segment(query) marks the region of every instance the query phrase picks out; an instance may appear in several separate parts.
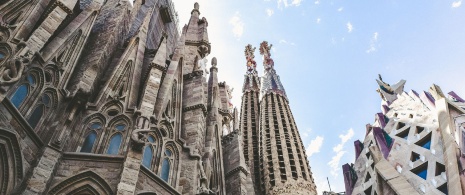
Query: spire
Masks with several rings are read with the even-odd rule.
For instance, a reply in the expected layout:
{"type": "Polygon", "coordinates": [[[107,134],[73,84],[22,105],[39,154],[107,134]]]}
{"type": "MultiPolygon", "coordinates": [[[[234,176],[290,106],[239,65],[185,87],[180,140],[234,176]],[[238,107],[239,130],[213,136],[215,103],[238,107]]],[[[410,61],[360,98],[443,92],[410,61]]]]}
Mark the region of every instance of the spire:
{"type": "Polygon", "coordinates": [[[256,67],[256,63],[254,59],[255,58],[254,53],[256,48],[254,46],[253,48],[251,44],[248,44],[245,48],[245,55],[247,62],[247,74],[257,74],[256,67]]]}
{"type": "Polygon", "coordinates": [[[256,69],[256,61],[254,60],[255,56],[254,53],[256,48],[254,46],[253,48],[251,44],[249,44],[245,47],[245,51],[244,51],[246,59],[247,72],[246,73],[244,82],[243,87],[243,92],[254,91],[258,92],[259,90],[260,83],[258,75],[256,69]]]}
{"type": "Polygon", "coordinates": [[[287,99],[287,97],[283,86],[278,75],[277,75],[275,70],[274,67],[274,62],[271,56],[270,49],[271,51],[272,44],[268,45],[268,41],[263,41],[260,45],[260,54],[263,55],[263,62],[265,73],[263,77],[262,78],[262,82],[261,91],[262,97],[269,93],[273,93],[282,95],[283,96],[287,99]]]}

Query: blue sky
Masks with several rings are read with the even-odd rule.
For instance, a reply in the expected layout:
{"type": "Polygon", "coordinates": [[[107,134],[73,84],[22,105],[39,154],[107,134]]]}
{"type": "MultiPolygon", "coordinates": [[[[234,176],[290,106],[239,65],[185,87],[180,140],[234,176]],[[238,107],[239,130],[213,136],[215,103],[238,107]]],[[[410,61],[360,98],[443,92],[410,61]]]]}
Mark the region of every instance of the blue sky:
{"type": "MultiPolygon", "coordinates": [[[[393,84],[402,79],[407,80],[405,91],[412,89],[419,91],[426,90],[434,83],[440,85],[445,92],[453,90],[464,97],[465,92],[465,25],[465,2],[458,0],[425,1],[419,0],[351,1],[337,0],[237,0],[232,1],[216,0],[199,0],[201,17],[207,18],[209,25],[208,30],[213,52],[206,58],[218,57],[219,78],[235,88],[233,95],[233,104],[240,106],[243,76],[246,71],[244,48],[249,43],[256,47],[265,39],[273,45],[272,54],[276,69],[286,90],[294,116],[306,148],[313,174],[319,191],[328,190],[326,176],[330,180],[333,191],[344,191],[343,177],[340,167],[345,163],[354,161],[353,142],[358,139],[364,140],[365,124],[374,122],[374,114],[380,111],[380,97],[375,91],[377,87],[375,80],[379,72],[386,82],[393,84]]],[[[173,0],[179,15],[180,27],[187,23],[195,0],[173,0]]],[[[262,61],[257,48],[255,55],[259,74],[263,73],[262,61]]]]}

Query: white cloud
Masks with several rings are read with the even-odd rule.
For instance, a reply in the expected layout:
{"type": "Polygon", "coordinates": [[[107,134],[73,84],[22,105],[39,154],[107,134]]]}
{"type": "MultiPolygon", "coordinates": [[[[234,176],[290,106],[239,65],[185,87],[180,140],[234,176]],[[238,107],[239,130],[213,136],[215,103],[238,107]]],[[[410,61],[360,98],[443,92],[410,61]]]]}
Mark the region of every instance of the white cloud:
{"type": "Polygon", "coordinates": [[[311,157],[313,154],[321,152],[320,151],[320,147],[321,149],[324,139],[324,138],[320,136],[317,136],[315,139],[311,140],[311,141],[307,148],[306,152],[308,157],[311,157]]]}
{"type": "Polygon", "coordinates": [[[347,28],[349,33],[353,31],[353,25],[349,22],[345,25],[347,25],[347,28]]]}
{"type": "Polygon", "coordinates": [[[340,170],[340,165],[339,167],[340,161],[342,157],[346,152],[347,151],[340,151],[334,156],[332,158],[330,162],[328,162],[328,164],[331,168],[331,169],[330,173],[335,177],[339,176],[338,175],[338,171],[340,170]]]}
{"type": "Polygon", "coordinates": [[[330,162],[328,162],[329,167],[330,165],[331,170],[331,174],[335,177],[339,176],[338,175],[338,172],[340,169],[339,163],[340,164],[341,157],[347,152],[342,150],[345,144],[348,140],[352,139],[354,135],[354,132],[352,128],[350,128],[347,133],[348,134],[340,134],[339,137],[341,140],[341,142],[333,148],[333,150],[336,154],[337,155],[333,156],[330,162]]]}
{"type": "Polygon", "coordinates": [[[274,10],[272,9],[266,9],[266,12],[269,17],[273,15],[274,14],[274,10]]]}
{"type": "Polygon", "coordinates": [[[230,24],[233,25],[233,29],[232,30],[235,37],[239,39],[242,35],[244,30],[244,24],[240,17],[240,16],[239,12],[236,12],[235,14],[229,21],[230,24]]]}
{"type": "Polygon", "coordinates": [[[300,6],[300,5],[303,0],[293,0],[292,3],[292,5],[299,6],[300,6]]]}
{"type": "Polygon", "coordinates": [[[339,137],[341,140],[341,142],[333,148],[334,153],[335,152],[339,152],[342,151],[344,144],[354,136],[354,132],[352,128],[350,128],[348,132],[346,133],[348,134],[342,135],[344,134],[339,135],[339,137]]]}
{"type": "Polygon", "coordinates": [[[373,35],[373,36],[370,41],[370,47],[367,51],[366,49],[366,53],[369,53],[377,51],[377,46],[376,48],[378,40],[378,34],[379,36],[378,32],[375,32],[373,35]]]}
{"type": "Polygon", "coordinates": [[[336,11],[340,12],[344,10],[343,9],[345,8],[341,7],[336,11]]]}
{"type": "Polygon", "coordinates": [[[457,8],[461,6],[462,2],[462,0],[458,0],[460,1],[454,1],[452,4],[452,8],[457,8]]]}
{"type": "Polygon", "coordinates": [[[320,0],[317,0],[313,3],[317,5],[320,4],[320,0]]]}
{"type": "Polygon", "coordinates": [[[293,45],[294,47],[295,43],[286,41],[287,40],[282,39],[278,41],[280,42],[278,43],[284,44],[293,45]]]}
{"type": "Polygon", "coordinates": [[[282,7],[285,6],[283,7],[296,6],[300,6],[300,5],[303,0],[292,0],[292,2],[287,2],[291,0],[277,0],[279,10],[280,9],[284,8],[282,7]]]}
{"type": "Polygon", "coordinates": [[[318,25],[321,21],[321,18],[317,18],[316,22],[317,22],[318,25]]]}

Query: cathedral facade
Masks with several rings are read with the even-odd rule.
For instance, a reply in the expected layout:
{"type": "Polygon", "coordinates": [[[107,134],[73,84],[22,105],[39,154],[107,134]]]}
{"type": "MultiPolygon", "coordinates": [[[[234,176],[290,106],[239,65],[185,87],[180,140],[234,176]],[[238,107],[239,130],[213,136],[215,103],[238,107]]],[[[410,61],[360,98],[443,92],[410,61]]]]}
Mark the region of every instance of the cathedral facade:
{"type": "Polygon", "coordinates": [[[288,103],[286,94],[274,67],[269,51],[271,47],[266,41],[260,45],[260,52],[264,57],[265,74],[262,78],[258,77],[252,46],[246,46],[247,73],[245,77],[241,113],[230,103],[232,88],[216,76],[221,67],[216,58],[211,59],[211,66],[206,59],[212,48],[207,32],[208,20],[200,15],[199,3],[194,4],[189,22],[179,30],[177,15],[171,0],[135,0],[132,4],[126,0],[7,0],[0,3],[0,194],[159,194],[316,194],[316,189],[302,142],[288,103]]]}
{"type": "Polygon", "coordinates": [[[460,195],[465,194],[465,111],[465,100],[452,91],[444,95],[440,87],[433,84],[428,91],[417,92],[413,90],[404,92],[405,79],[392,86],[382,80],[381,76],[377,81],[379,86],[377,91],[380,95],[382,100],[381,107],[381,112],[376,114],[374,123],[366,125],[366,135],[364,141],[354,141],[356,163],[346,164],[342,166],[345,183],[346,194],[350,195],[363,194],[371,195],[382,194],[415,194],[460,195]]]}

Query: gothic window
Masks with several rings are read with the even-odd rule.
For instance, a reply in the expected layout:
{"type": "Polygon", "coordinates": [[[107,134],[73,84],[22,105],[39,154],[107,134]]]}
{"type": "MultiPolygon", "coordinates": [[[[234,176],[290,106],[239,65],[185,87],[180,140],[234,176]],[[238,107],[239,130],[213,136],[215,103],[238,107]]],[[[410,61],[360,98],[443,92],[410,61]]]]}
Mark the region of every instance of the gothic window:
{"type": "Polygon", "coordinates": [[[97,138],[99,133],[102,128],[102,126],[100,122],[95,122],[93,123],[86,128],[88,128],[85,140],[84,141],[80,150],[80,152],[91,153],[93,152],[94,144],[95,146],[95,141],[97,138]]]}
{"type": "Polygon", "coordinates": [[[42,118],[42,117],[47,109],[50,108],[50,98],[48,95],[44,94],[41,98],[34,110],[27,120],[31,127],[34,128],[38,125],[42,118]]]}
{"type": "Polygon", "coordinates": [[[123,136],[127,131],[127,124],[123,122],[115,122],[117,123],[113,123],[112,128],[109,129],[108,135],[112,135],[109,140],[108,143],[106,154],[118,155],[122,144],[123,136]]]}
{"type": "Polygon", "coordinates": [[[113,155],[117,155],[119,153],[119,149],[121,144],[122,139],[122,135],[120,133],[116,133],[111,137],[108,148],[106,153],[109,154],[113,155]]]}
{"type": "Polygon", "coordinates": [[[95,139],[96,141],[97,133],[95,131],[91,131],[93,132],[89,133],[85,140],[81,149],[80,152],[90,153],[91,152],[94,145],[95,139]]]}
{"type": "Polygon", "coordinates": [[[144,151],[143,155],[142,164],[146,167],[150,169],[151,168],[154,154],[154,151],[156,151],[156,142],[154,137],[150,135],[150,136],[147,137],[147,141],[151,144],[146,145],[144,151]]]}
{"type": "Polygon", "coordinates": [[[169,183],[169,178],[171,169],[172,157],[172,151],[170,149],[166,149],[164,154],[164,158],[162,162],[161,170],[160,174],[161,180],[162,178],[165,182],[169,183]]]}
{"type": "Polygon", "coordinates": [[[36,85],[36,80],[34,76],[30,74],[28,75],[27,75],[26,79],[16,90],[12,97],[10,98],[12,103],[15,107],[19,109],[19,108],[24,101],[28,95],[30,90],[34,88],[36,85]]]}

